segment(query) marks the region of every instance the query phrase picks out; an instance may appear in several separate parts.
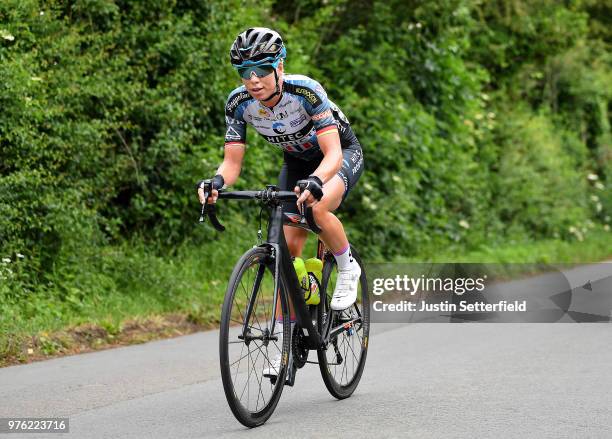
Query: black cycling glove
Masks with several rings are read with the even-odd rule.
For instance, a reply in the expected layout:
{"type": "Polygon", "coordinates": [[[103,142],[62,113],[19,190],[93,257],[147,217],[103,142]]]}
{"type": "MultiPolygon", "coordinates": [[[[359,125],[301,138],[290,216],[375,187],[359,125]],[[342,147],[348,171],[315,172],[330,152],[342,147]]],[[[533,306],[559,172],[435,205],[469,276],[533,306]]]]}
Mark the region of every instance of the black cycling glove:
{"type": "Polygon", "coordinates": [[[217,189],[217,190],[221,189],[224,185],[224,179],[222,175],[221,174],[217,174],[211,179],[200,180],[196,185],[196,189],[205,189],[207,185],[212,183],[212,189],[217,189]]]}
{"type": "Polygon", "coordinates": [[[297,181],[296,185],[300,188],[301,192],[306,191],[304,190],[309,190],[310,192],[316,200],[320,201],[323,196],[323,182],[318,176],[314,175],[310,175],[307,179],[297,181]]]}

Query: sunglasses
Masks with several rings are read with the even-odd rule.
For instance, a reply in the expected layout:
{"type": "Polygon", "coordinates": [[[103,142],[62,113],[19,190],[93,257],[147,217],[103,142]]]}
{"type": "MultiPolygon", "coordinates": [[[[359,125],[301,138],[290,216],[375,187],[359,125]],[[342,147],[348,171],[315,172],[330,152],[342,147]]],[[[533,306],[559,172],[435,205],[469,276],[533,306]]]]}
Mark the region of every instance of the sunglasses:
{"type": "Polygon", "coordinates": [[[258,65],[246,67],[241,67],[237,69],[238,72],[241,78],[246,79],[250,79],[253,71],[257,77],[262,78],[274,72],[275,66],[271,64],[261,64],[263,65],[258,65]]]}

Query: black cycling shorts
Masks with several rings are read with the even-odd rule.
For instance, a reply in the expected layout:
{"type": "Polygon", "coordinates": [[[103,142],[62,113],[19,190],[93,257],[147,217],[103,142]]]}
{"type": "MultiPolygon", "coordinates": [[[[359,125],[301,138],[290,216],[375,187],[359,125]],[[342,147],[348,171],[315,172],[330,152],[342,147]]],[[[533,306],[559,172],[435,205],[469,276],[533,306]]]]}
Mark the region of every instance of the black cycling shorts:
{"type": "MultiPolygon", "coordinates": [[[[298,180],[305,179],[317,169],[322,160],[305,161],[284,153],[284,161],[279,176],[279,186],[281,190],[292,191],[295,187],[298,180]]],[[[337,174],[342,178],[345,187],[342,201],[344,201],[348,195],[350,190],[355,186],[363,171],[364,163],[362,150],[360,144],[352,144],[342,149],[343,157],[342,166],[337,174]]],[[[283,211],[297,213],[299,213],[296,202],[283,202],[283,211]]]]}

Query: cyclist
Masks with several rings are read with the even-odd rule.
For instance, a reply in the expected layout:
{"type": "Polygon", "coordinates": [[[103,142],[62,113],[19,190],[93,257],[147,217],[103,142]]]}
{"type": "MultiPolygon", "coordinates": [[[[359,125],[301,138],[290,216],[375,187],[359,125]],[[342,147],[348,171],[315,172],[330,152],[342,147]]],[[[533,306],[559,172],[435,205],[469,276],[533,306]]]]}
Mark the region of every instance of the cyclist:
{"type": "MultiPolygon", "coordinates": [[[[216,202],[219,189],[236,181],[240,173],[246,146],[246,125],[249,124],[270,143],[283,150],[284,160],[279,177],[280,190],[294,190],[299,197],[296,203],[288,202],[283,205],[283,212],[290,218],[303,209],[304,204],[312,207],[315,220],[322,230],[320,237],[334,255],[338,266],[338,277],[331,304],[332,310],[343,310],[355,303],[361,269],[351,255],[349,243],[342,224],[333,213],[340,205],[363,172],[363,156],[360,144],[343,113],[328,97],[320,84],[307,76],[284,73],[285,46],[281,37],[276,31],[266,28],[248,28],[236,38],[230,50],[230,60],[240,76],[243,85],[232,91],[227,100],[225,111],[227,129],[225,137],[224,159],[213,179],[213,191],[208,203],[216,202]],[[300,194],[297,183],[304,180],[307,188],[300,194]]],[[[291,256],[301,256],[308,232],[300,228],[285,226],[284,231],[291,256]]],[[[201,204],[205,202],[202,188],[198,192],[201,204]]]]}

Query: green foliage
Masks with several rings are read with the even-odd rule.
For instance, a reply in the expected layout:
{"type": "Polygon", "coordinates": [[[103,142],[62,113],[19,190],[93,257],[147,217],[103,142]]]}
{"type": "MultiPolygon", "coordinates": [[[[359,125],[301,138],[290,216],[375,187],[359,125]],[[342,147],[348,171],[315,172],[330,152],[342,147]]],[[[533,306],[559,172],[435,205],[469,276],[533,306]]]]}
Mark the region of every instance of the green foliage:
{"type": "MultiPolygon", "coordinates": [[[[11,260],[0,267],[0,327],[27,327],[32,318],[60,325],[105,314],[186,309],[193,321],[205,321],[218,297],[234,261],[255,239],[257,206],[225,202],[218,209],[232,232],[219,236],[208,226],[194,227],[197,205],[192,183],[214,173],[223,156],[224,101],[239,80],[226,59],[233,37],[247,27],[263,25],[279,29],[288,47],[287,71],[317,78],[348,116],[364,148],[365,173],[339,213],[351,240],[370,258],[428,257],[448,248],[466,251],[525,240],[583,240],[595,229],[605,231],[612,215],[611,52],[609,1],[496,0],[386,1],[371,0],[177,1],[76,0],[72,1],[5,0],[0,5],[0,255],[11,260]],[[181,261],[196,259],[194,253],[202,256],[202,273],[194,263],[182,270],[181,261]]],[[[282,156],[250,129],[248,152],[237,188],[253,188],[276,182],[282,156]]],[[[117,322],[109,318],[107,332],[112,333],[117,322]]]]}

